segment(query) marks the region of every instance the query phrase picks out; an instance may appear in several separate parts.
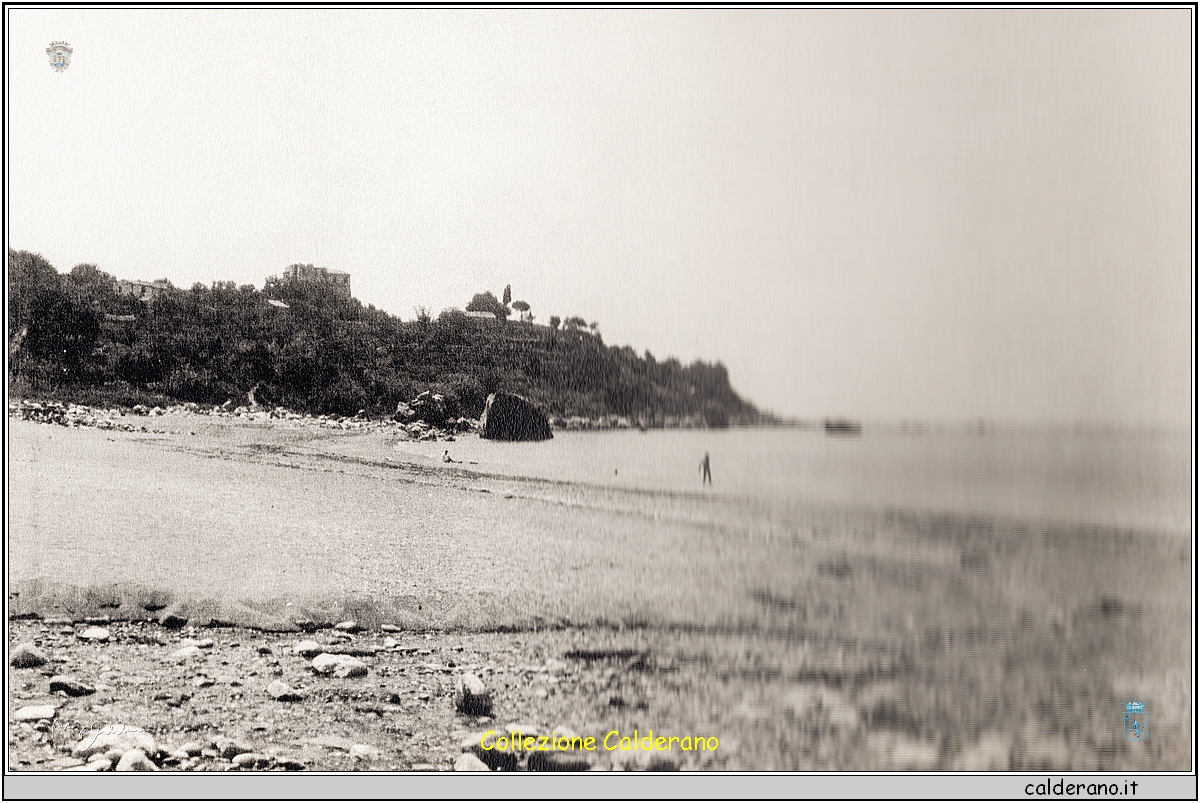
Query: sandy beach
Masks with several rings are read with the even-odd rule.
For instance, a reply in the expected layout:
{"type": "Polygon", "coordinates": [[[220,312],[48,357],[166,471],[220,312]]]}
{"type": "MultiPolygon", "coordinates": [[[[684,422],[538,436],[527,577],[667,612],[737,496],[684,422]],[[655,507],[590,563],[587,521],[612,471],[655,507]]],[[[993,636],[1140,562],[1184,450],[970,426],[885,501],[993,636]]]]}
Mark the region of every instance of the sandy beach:
{"type": "MultiPolygon", "coordinates": [[[[828,504],[777,504],[680,491],[644,490],[507,474],[394,448],[387,426],[353,431],[175,413],[142,421],[152,432],[59,427],[10,418],[9,574],[12,645],[29,641],[50,655],[49,665],[13,670],[11,709],[43,703],[57,706],[55,722],[134,722],[158,739],[162,769],[233,768],[224,757],[166,760],[185,741],[248,740],[259,750],[307,769],[451,769],[469,734],[514,721],[601,735],[614,729],[716,735],[721,747],[665,763],[684,769],[963,769],[1188,770],[1190,749],[1190,543],[1186,532],[828,504]],[[341,679],[316,676],[292,646],[310,636],[328,645],[349,643],[328,625],[356,621],[368,675],[341,679]],[[454,679],[465,670],[478,673],[494,692],[495,710],[489,719],[457,714],[451,701],[454,679]],[[1141,743],[1122,739],[1121,705],[1135,697],[1152,705],[1154,737],[1141,743]],[[49,674],[82,675],[97,691],[79,698],[48,691],[49,674]],[[214,640],[194,662],[163,661],[185,638],[214,640]],[[279,703],[261,688],[278,677],[305,693],[303,702],[279,703]],[[112,623],[103,644],[79,639],[88,621],[112,623]],[[183,631],[162,626],[168,615],[188,619],[183,631]]],[[[80,735],[68,727],[24,725],[9,748],[12,769],[46,769],[64,762],[80,735]]],[[[630,763],[599,750],[587,765],[605,770],[630,763]]]]}

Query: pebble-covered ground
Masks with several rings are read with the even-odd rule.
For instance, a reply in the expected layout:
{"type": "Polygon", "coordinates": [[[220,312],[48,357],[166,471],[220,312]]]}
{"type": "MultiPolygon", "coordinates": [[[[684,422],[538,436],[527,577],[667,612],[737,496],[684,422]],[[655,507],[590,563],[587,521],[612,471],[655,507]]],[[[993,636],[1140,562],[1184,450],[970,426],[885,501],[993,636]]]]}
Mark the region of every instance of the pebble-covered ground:
{"type": "MultiPolygon", "coordinates": [[[[548,631],[514,634],[362,632],[351,622],[306,633],[268,633],[240,628],[167,628],[155,623],[19,620],[10,622],[13,723],[8,758],[12,770],[238,771],[243,770],[480,770],[465,754],[503,770],[697,770],[745,766],[753,753],[768,766],[786,766],[780,743],[759,744],[745,729],[720,726],[728,695],[741,698],[748,654],[726,654],[715,641],[676,636],[665,643],[643,632],[548,631]],[[480,737],[490,731],[596,738],[595,750],[536,750],[515,755],[480,749],[480,737]],[[620,737],[635,733],[703,738],[704,749],[642,751],[620,749],[620,737]],[[472,675],[481,680],[487,698],[482,709],[466,705],[454,695],[461,678],[472,675]],[[705,666],[703,673],[689,672],[683,662],[705,666]],[[331,675],[317,670],[331,663],[331,675]]],[[[792,699],[788,711],[805,714],[792,699]]]]}
{"type": "Polygon", "coordinates": [[[761,510],[735,500],[602,488],[370,457],[402,434],[394,424],[172,411],[99,415],[83,408],[22,408],[10,420],[9,608],[9,657],[10,768],[17,770],[464,770],[477,769],[810,770],[1188,770],[1191,744],[1190,542],[1176,534],[914,512],[825,509],[800,502],[761,510]],[[716,750],[604,750],[508,756],[476,748],[480,734],[510,726],[538,735],[704,737],[716,750]],[[1134,696],[1151,704],[1151,739],[1135,743],[1121,738],[1121,706],[1134,696]],[[459,705],[476,686],[491,706],[459,705]]]}

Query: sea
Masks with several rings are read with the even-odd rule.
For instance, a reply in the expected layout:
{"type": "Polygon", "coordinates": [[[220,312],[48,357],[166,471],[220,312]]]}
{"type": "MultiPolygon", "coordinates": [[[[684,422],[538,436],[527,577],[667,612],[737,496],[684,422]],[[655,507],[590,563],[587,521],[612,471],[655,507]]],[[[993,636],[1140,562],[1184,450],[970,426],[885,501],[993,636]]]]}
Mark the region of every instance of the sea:
{"type": "Polygon", "coordinates": [[[556,432],[553,440],[535,443],[504,443],[467,436],[452,443],[399,443],[393,449],[416,461],[439,463],[444,451],[467,468],[485,473],[579,483],[597,487],[708,494],[760,501],[924,511],[1160,530],[1189,534],[1193,525],[1193,439],[1189,429],[1014,428],[924,429],[868,427],[859,435],[835,435],[813,428],[733,428],[722,430],[681,430],[556,432]],[[711,462],[712,485],[703,485],[700,465],[706,452],[711,462]]]}

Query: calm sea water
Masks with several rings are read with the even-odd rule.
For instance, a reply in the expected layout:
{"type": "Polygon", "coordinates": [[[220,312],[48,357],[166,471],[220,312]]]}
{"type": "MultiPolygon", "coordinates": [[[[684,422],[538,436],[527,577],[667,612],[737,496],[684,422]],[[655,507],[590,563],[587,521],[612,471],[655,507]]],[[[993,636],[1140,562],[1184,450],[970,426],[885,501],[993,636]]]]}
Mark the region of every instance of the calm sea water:
{"type": "Polygon", "coordinates": [[[1189,431],[1138,431],[1002,430],[983,433],[867,431],[860,437],[840,437],[809,430],[731,429],[727,430],[561,432],[545,443],[501,443],[468,437],[454,443],[399,444],[395,449],[411,458],[436,462],[445,448],[470,468],[488,472],[619,487],[673,491],[702,491],[699,463],[706,451],[710,454],[714,484],[704,492],[770,501],[783,499],[865,507],[903,508],[1190,531],[1192,480],[1189,431]]]}

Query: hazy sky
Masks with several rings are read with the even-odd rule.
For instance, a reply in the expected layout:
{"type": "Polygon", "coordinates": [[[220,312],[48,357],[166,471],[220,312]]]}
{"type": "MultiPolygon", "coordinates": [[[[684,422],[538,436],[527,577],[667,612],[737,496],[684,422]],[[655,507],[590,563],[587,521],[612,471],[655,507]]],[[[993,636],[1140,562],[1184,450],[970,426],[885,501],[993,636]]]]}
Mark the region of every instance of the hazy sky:
{"type": "Polygon", "coordinates": [[[8,10],[8,244],[44,254],[61,272],[88,261],[122,278],[169,278],[179,287],[221,279],[256,285],[294,261],[350,271],[354,296],[410,320],[415,306],[464,306],[474,292],[511,286],[543,323],[552,314],[598,320],[606,341],[667,357],[724,361],[736,389],[759,405],[786,414],[936,419],[1143,423],[1188,421],[1192,380],[1191,19],[1189,10],[341,10],[8,10]],[[45,48],[60,39],[75,49],[67,71],[53,72],[45,48]]]}

